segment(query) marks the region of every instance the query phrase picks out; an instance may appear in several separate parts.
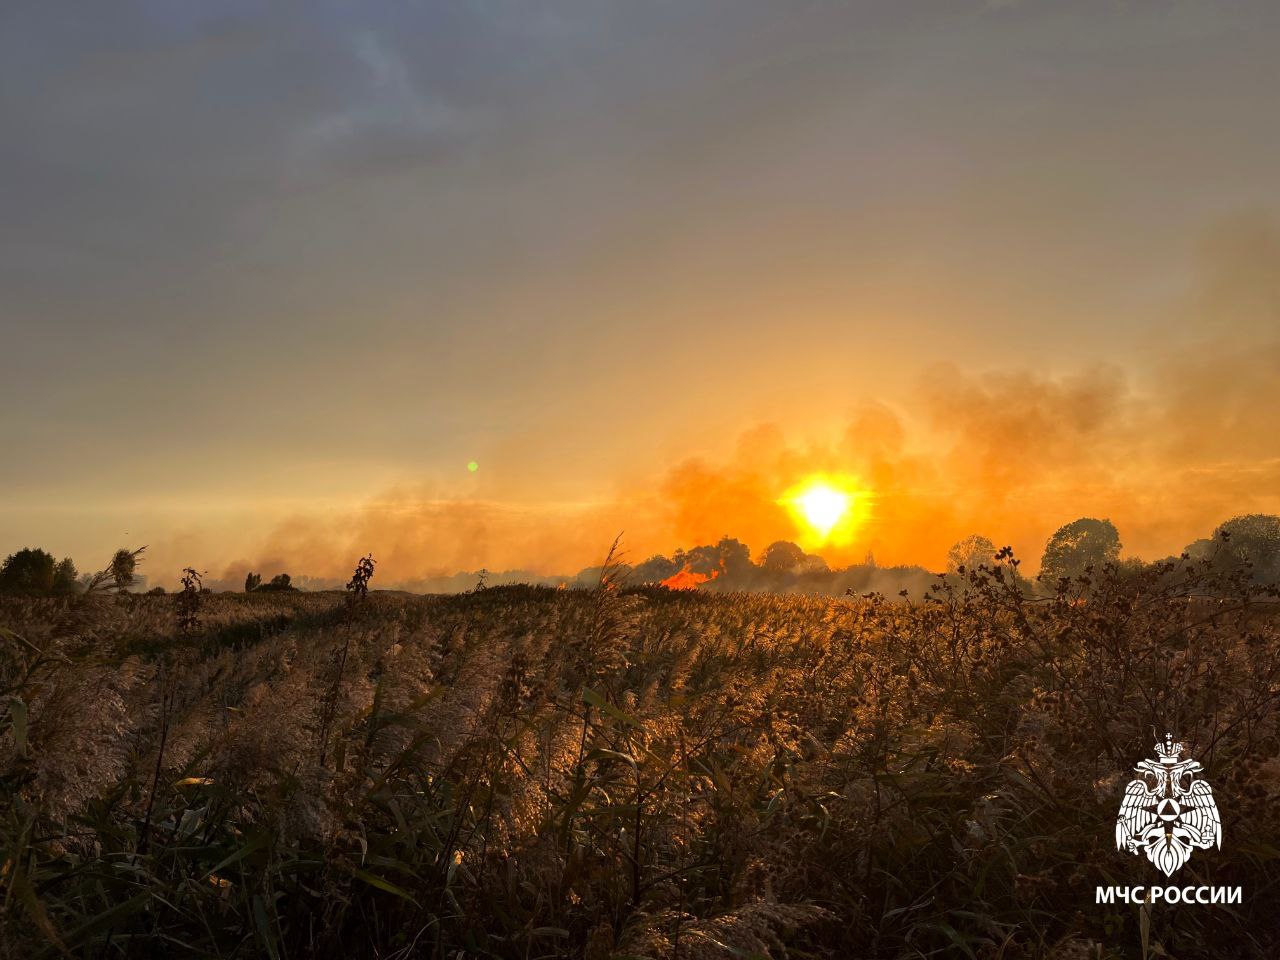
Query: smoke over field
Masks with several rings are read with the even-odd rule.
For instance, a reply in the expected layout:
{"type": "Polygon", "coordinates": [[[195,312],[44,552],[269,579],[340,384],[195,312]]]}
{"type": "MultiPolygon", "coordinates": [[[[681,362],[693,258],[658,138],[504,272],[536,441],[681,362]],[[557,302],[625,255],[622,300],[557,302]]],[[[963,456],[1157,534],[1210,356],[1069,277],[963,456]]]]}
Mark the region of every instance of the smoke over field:
{"type": "Polygon", "coordinates": [[[0,16],[0,960],[1276,960],[1280,951],[1280,165],[1280,4],[1274,0],[855,0],[77,3],[7,0],[0,16]]]}
{"type": "Polygon", "coordinates": [[[523,477],[524,467],[544,468],[536,452],[523,451],[510,468],[482,466],[473,495],[461,496],[447,484],[400,483],[369,497],[354,495],[318,510],[299,509],[292,517],[263,516],[264,529],[236,530],[235,544],[196,531],[178,541],[161,536],[153,555],[178,570],[194,550],[209,558],[216,576],[232,584],[251,569],[290,570],[333,579],[343,576],[342,558],[376,543],[389,579],[410,586],[480,569],[528,571],[537,577],[562,577],[597,561],[604,547],[622,530],[630,550],[642,557],[734,537],[757,551],[778,540],[797,540],[835,567],[848,567],[872,552],[882,565],[942,569],[949,546],[976,531],[1011,546],[1033,566],[1054,528],[1081,514],[1110,517],[1124,532],[1129,554],[1151,560],[1174,554],[1233,514],[1280,511],[1280,451],[1271,419],[1280,401],[1280,347],[1273,323],[1280,310],[1274,277],[1280,274],[1280,231],[1272,217],[1254,213],[1217,220],[1195,245],[1195,279],[1143,327],[1140,359],[1122,365],[1105,357],[1067,369],[931,364],[913,370],[895,400],[866,400],[853,390],[840,412],[814,408],[812,429],[768,421],[745,425],[735,415],[728,443],[717,437],[715,454],[672,448],[669,465],[600,479],[587,499],[549,500],[523,477]],[[844,477],[867,491],[867,516],[842,540],[808,542],[781,501],[789,487],[821,473],[844,477]],[[242,560],[220,562],[229,551],[241,551],[242,560]]]}

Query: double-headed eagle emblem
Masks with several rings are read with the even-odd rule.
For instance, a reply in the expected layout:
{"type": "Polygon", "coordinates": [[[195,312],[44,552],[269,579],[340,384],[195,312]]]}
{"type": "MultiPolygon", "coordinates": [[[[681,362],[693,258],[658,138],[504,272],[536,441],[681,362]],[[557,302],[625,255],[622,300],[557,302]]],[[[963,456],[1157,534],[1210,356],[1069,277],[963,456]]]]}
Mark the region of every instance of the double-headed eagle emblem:
{"type": "Polygon", "coordinates": [[[1196,776],[1203,768],[1197,760],[1180,758],[1185,745],[1174,741],[1172,734],[1166,734],[1163,742],[1155,745],[1156,760],[1144,759],[1134,767],[1139,776],[1128,784],[1122,801],[1116,826],[1116,847],[1135,853],[1143,852],[1152,863],[1169,877],[1186,862],[1195,848],[1221,847],[1221,819],[1209,784],[1196,776]]]}

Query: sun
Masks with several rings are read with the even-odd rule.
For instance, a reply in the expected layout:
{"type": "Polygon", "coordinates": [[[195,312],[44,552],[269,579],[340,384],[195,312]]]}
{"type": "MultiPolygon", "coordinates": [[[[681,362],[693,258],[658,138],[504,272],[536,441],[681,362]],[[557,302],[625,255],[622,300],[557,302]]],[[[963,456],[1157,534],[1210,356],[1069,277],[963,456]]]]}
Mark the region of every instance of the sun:
{"type": "Polygon", "coordinates": [[[812,528],[823,536],[827,536],[850,507],[851,497],[847,494],[829,487],[818,485],[808,490],[797,499],[797,504],[805,519],[812,528]]]}
{"type": "Polygon", "coordinates": [[[802,530],[802,539],[813,545],[849,542],[866,517],[869,507],[869,495],[851,478],[815,474],[788,490],[778,502],[786,507],[802,530]]]}

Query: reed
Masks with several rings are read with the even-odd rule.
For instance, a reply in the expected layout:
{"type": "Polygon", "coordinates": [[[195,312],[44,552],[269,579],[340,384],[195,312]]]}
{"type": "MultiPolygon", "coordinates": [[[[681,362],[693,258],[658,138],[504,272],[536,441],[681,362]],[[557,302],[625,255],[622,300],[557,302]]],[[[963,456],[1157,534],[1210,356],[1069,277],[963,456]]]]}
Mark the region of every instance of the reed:
{"type": "Polygon", "coordinates": [[[648,958],[915,957],[1031,958],[1268,956],[1280,928],[1265,892],[1280,880],[1280,628],[1275,591],[1190,558],[1142,569],[1093,568],[1032,597],[1007,553],[939,578],[925,601],[630,589],[606,571],[594,591],[503,585],[452,597],[371,592],[372,558],[364,558],[348,592],[201,594],[198,575],[172,596],[12,598],[0,606],[0,957],[54,956],[648,958]],[[1239,909],[1151,910],[1093,904],[1093,886],[1140,875],[1142,863],[1112,849],[1117,800],[1133,764],[1167,728],[1189,744],[1218,793],[1227,842],[1185,867],[1189,881],[1244,886],[1239,909]]]}

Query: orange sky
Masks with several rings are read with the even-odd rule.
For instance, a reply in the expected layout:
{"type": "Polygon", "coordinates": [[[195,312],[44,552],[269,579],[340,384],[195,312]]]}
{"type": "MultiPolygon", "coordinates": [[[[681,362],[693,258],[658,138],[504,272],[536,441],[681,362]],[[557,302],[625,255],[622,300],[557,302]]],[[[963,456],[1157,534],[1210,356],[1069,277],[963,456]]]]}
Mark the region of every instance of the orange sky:
{"type": "Polygon", "coordinates": [[[753,548],[802,535],[777,498],[815,471],[858,477],[875,500],[871,520],[827,559],[940,564],[950,543],[973,532],[1013,545],[1033,568],[1049,532],[1080,515],[1112,518],[1131,556],[1164,557],[1238,512],[1280,511],[1280,442],[1273,424],[1280,359],[1280,130],[1272,121],[1280,64],[1267,45],[1280,23],[1275,5],[951,2],[803,6],[709,0],[693,5],[495,4],[426,9],[318,8],[288,15],[246,4],[214,13],[149,3],[66,16],[26,7],[0,36],[1,119],[10,133],[3,171],[13,199],[0,223],[1,553],[36,544],[93,568],[117,546],[149,543],[147,573],[168,585],[188,563],[234,580],[247,568],[344,577],[359,554],[374,552],[384,582],[479,568],[571,572],[597,561],[620,529],[634,559],[731,535],[753,548]]]}

